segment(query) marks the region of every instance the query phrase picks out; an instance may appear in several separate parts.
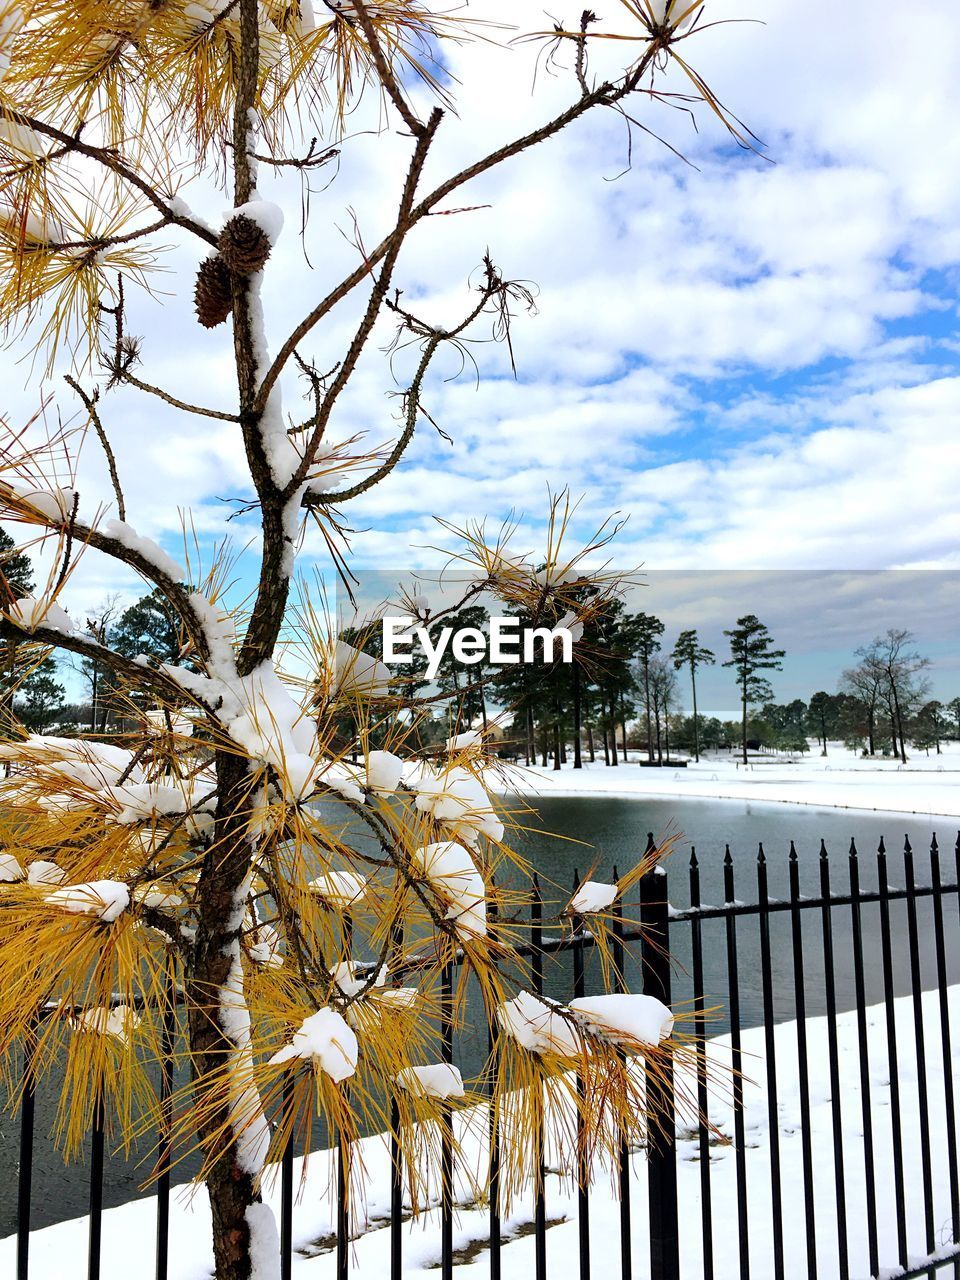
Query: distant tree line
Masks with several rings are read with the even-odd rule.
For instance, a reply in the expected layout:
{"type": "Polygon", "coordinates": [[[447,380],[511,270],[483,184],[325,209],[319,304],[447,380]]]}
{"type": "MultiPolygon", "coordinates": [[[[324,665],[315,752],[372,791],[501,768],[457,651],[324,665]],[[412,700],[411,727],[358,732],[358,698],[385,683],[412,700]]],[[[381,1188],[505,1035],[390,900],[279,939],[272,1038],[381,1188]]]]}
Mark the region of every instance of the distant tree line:
{"type": "MultiPolygon", "coordinates": [[[[413,731],[423,746],[436,744],[467,727],[486,728],[505,755],[556,769],[601,760],[612,768],[628,758],[628,750],[651,764],[671,764],[679,753],[699,760],[701,752],[738,751],[745,761],[751,751],[807,752],[813,740],[825,756],[832,740],[871,757],[882,755],[907,761],[907,747],[939,753],[944,740],[960,740],[960,695],[947,703],[930,697],[929,659],[918,652],[912,633],[894,628],[854,651],[854,664],[844,670],[836,692],[817,691],[807,700],[776,703],[766,673],[781,670],[784,655],[755,614],[744,615],[725,633],[731,655],[720,664],[731,669],[741,704],[737,721],[699,714],[697,681],[705,667],[717,665],[717,655],[702,644],[696,629],[681,630],[669,651],[664,650],[665,623],[648,612],[629,612],[621,601],[585,621],[573,647],[573,662],[495,665],[486,657],[466,668],[447,651],[432,682],[438,693],[453,694],[451,714],[445,721],[422,719],[413,731]],[[689,690],[690,714],[683,708],[689,690]]],[[[86,658],[71,669],[85,696],[68,704],[57,665],[47,652],[32,644],[6,642],[0,653],[0,734],[10,736],[17,724],[33,732],[85,732],[105,735],[120,732],[144,710],[120,695],[110,670],[86,658]]],[[[184,663],[184,639],[163,595],[154,591],[124,609],[112,598],[86,618],[86,630],[121,654],[174,664],[184,663]]],[[[0,528],[0,586],[3,607],[35,592],[34,567],[5,531],[0,528]]],[[[414,646],[414,661],[403,669],[402,689],[412,700],[428,686],[425,655],[414,646]]],[[[444,627],[484,629],[490,619],[483,605],[473,604],[443,618],[444,627]]],[[[345,632],[343,637],[380,657],[379,630],[345,632]]],[[[516,612],[521,627],[535,621],[516,612]]]]}

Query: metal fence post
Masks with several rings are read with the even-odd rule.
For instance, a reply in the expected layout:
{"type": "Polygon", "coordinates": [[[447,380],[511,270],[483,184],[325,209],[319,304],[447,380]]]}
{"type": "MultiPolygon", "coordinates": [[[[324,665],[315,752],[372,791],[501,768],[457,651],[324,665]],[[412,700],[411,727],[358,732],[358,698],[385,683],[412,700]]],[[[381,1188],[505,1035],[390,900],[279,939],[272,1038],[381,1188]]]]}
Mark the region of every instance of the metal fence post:
{"type": "MultiPolygon", "coordinates": [[[[660,1124],[648,1130],[648,1187],[650,1234],[651,1280],[679,1280],[678,1209],[674,1089],[672,1065],[668,1065],[659,1078],[647,1077],[648,1109],[660,1118],[660,1124]]],[[[640,920],[643,931],[641,954],[643,977],[643,992],[669,1004],[671,999],[671,982],[669,940],[668,879],[663,867],[657,866],[640,881],[640,920]]],[[[648,838],[648,851],[654,847],[652,833],[648,838]]]]}
{"type": "Polygon", "coordinates": [[[21,1108],[20,1153],[18,1176],[17,1253],[17,1280],[29,1280],[29,1259],[35,1113],[35,1098],[36,1082],[34,1071],[32,1044],[33,1027],[31,1025],[24,1048],[23,1071],[23,1092],[21,1108]]]}

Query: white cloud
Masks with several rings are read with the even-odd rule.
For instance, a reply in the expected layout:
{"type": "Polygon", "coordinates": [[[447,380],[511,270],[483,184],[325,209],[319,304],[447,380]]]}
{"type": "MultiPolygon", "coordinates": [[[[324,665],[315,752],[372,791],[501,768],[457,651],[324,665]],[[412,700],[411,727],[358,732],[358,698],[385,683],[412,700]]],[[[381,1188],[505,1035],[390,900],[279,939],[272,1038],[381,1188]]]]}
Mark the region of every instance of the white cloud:
{"type": "MultiPolygon", "coordinates": [[[[503,347],[473,346],[485,380],[444,381],[457,367],[448,360],[426,387],[426,407],[454,440],[448,446],[423,422],[407,463],[355,507],[357,555],[363,563],[424,556],[414,545],[438,542],[429,512],[459,520],[519,508],[541,518],[548,486],[585,492],[580,531],[616,506],[633,517],[619,558],[666,565],[882,565],[956,562],[958,464],[940,442],[960,408],[953,353],[926,334],[931,312],[946,320],[925,271],[955,271],[960,254],[960,137],[951,125],[960,107],[960,34],[953,2],[930,0],[910,20],[867,1],[779,0],[773,6],[710,0],[710,17],[764,17],[764,25],[721,25],[690,37],[683,50],[725,101],[767,141],[773,165],[725,145],[718,126],[701,112],[701,134],[693,133],[686,113],[653,107],[649,119],[700,167],[694,171],[644,135],[634,136],[634,169],[613,183],[626,158],[626,130],[612,112],[601,113],[448,198],[445,208],[491,205],[428,221],[413,234],[395,275],[406,302],[433,323],[452,324],[470,308],[468,278],[487,247],[507,275],[537,282],[539,315],[518,315],[512,332],[521,380],[514,382],[503,347]]],[[[236,425],[176,414],[161,402],[123,393],[103,400],[134,524],[179,549],[181,508],[189,508],[203,537],[223,529],[223,498],[248,494],[236,425]]],[[[265,299],[274,350],[294,322],[358,260],[353,219],[368,248],[390,228],[410,152],[409,138],[365,135],[371,111],[354,118],[336,183],[314,198],[309,270],[295,233],[296,212],[270,265],[265,299]]],[[[462,82],[459,119],[447,115],[428,165],[426,185],[545,117],[575,93],[571,78],[535,70],[534,45],[451,49],[450,67],[462,82]]],[[[235,396],[229,333],[201,331],[193,316],[191,290],[198,252],[184,245],[174,256],[173,298],[134,304],[131,327],[144,334],[144,376],[198,403],[229,409],[235,396]]],[[[398,355],[394,383],[381,351],[391,326],[379,325],[330,429],[338,439],[363,430],[381,447],[396,434],[397,392],[416,352],[398,355]]],[[[359,314],[359,294],[343,303],[301,349],[325,369],[340,359],[359,314]]],[[[86,507],[110,499],[106,471],[91,437],[79,473],[86,507]]],[[[534,0],[496,0],[483,13],[528,28],[550,25],[534,0]]],[[[40,398],[35,388],[20,392],[27,371],[4,366],[8,413],[23,422],[40,398]]],[[[223,197],[200,189],[185,194],[210,217],[221,212],[223,197]]],[[[598,9],[610,29],[623,28],[626,10],[611,0],[598,9]]],[[[298,207],[297,183],[263,183],[298,207]]],[[[596,73],[624,46],[596,45],[596,73]]],[[[297,415],[301,388],[289,381],[286,406],[297,415]]],[[[58,386],[65,413],[77,406],[58,386]]]]}

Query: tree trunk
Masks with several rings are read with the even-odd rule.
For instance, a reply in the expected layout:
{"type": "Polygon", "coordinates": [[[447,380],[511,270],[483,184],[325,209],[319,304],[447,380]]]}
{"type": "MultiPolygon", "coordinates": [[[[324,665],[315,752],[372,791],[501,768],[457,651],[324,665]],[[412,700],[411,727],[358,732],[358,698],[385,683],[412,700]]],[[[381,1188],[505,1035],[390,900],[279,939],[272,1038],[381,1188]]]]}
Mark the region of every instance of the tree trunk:
{"type": "Polygon", "coordinates": [[[203,1108],[198,1136],[205,1153],[219,1152],[206,1180],[213,1221],[216,1280],[250,1280],[250,1228],[245,1211],[260,1198],[254,1188],[254,1173],[242,1166],[236,1142],[223,1143],[233,1117],[226,1072],[239,1047],[213,1012],[217,1005],[211,994],[227,987],[238,946],[240,924],[236,922],[235,900],[250,869],[251,850],[247,840],[247,780],[244,760],[221,752],[216,758],[220,788],[216,818],[216,837],[205,857],[198,884],[197,900],[199,920],[193,964],[186,982],[188,1027],[196,1087],[223,1095],[214,1109],[203,1108]]]}
{"type": "Polygon", "coordinates": [[[615,707],[612,695],[608,707],[608,717],[610,740],[611,763],[613,767],[618,767],[619,763],[616,736],[616,724],[615,707]]]}
{"type": "Polygon", "coordinates": [[[905,764],[907,761],[904,732],[903,717],[895,681],[891,677],[891,687],[896,718],[896,733],[899,738],[899,751],[901,762],[905,764]]]}
{"type": "Polygon", "coordinates": [[[586,729],[588,740],[588,746],[590,761],[595,762],[596,758],[594,736],[592,724],[588,724],[586,729]]]}
{"type": "Polygon", "coordinates": [[[553,727],[553,771],[561,771],[561,754],[560,729],[559,720],[555,717],[553,727]]]}
{"type": "Polygon", "coordinates": [[[743,762],[746,766],[748,762],[747,753],[747,712],[748,708],[747,699],[746,674],[745,671],[742,680],[742,748],[743,762]]]}
{"type": "Polygon", "coordinates": [[[691,660],[691,675],[693,710],[694,732],[695,760],[699,764],[699,732],[697,702],[695,674],[695,663],[691,660]]]}
{"type": "Polygon", "coordinates": [[[659,704],[654,708],[656,735],[656,741],[657,761],[658,765],[662,767],[663,761],[661,735],[661,718],[659,704]]]}
{"type": "Polygon", "coordinates": [[[890,694],[888,701],[891,721],[892,739],[894,756],[901,759],[902,764],[906,762],[906,756],[903,747],[903,735],[899,701],[896,689],[895,683],[891,678],[890,683],[890,694]]]}
{"type": "Polygon", "coordinates": [[[644,682],[646,727],[648,762],[652,762],[653,756],[653,744],[650,699],[649,670],[649,654],[645,652],[643,660],[644,670],[644,682]]]}
{"type": "Polygon", "coordinates": [[[625,720],[625,703],[622,690],[620,696],[620,717],[621,733],[622,753],[624,762],[628,762],[627,738],[625,720]]]}
{"type": "MultiPolygon", "coordinates": [[[[574,738],[574,769],[582,769],[581,726],[582,707],[581,702],[581,677],[578,663],[574,660],[573,667],[573,712],[574,724],[573,728],[574,738]]],[[[593,753],[591,736],[591,759],[593,753]]]]}
{"type": "Polygon", "coordinates": [[[827,745],[825,721],[825,715],[821,707],[820,719],[821,717],[822,754],[825,758],[827,755],[827,745]]]}
{"type": "Polygon", "coordinates": [[[603,740],[604,758],[605,766],[610,767],[610,760],[608,734],[605,722],[602,726],[603,740]]]}

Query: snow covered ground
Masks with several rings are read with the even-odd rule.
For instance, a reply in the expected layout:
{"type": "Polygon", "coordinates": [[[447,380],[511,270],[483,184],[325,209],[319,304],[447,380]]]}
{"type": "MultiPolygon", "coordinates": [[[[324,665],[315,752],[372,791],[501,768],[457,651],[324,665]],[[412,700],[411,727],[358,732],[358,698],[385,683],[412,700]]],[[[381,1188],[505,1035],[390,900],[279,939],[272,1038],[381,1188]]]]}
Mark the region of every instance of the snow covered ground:
{"type": "Polygon", "coordinates": [[[631,750],[629,761],[614,768],[597,762],[575,771],[570,763],[557,773],[550,768],[510,768],[498,785],[488,776],[487,787],[533,796],[610,795],[644,797],[720,798],[929,815],[960,816],[960,743],[944,743],[941,755],[913,752],[905,766],[892,759],[862,759],[838,743],[830,743],[825,759],[815,748],[802,761],[792,762],[783,757],[769,756],[745,766],[735,758],[690,762],[687,768],[641,768],[636,762],[640,753],[631,750]]]}
{"type": "MultiPolygon", "coordinates": [[[[771,1181],[763,1032],[744,1033],[745,1102],[747,1199],[750,1221],[751,1275],[772,1277],[771,1181]]],[[[792,1280],[806,1275],[796,1023],[776,1027],[779,1133],[783,1181],[786,1275],[792,1280]]],[[[825,1280],[838,1276],[833,1146],[826,1020],[808,1020],[813,1167],[819,1275],[825,1280]]],[[[852,1278],[868,1277],[861,1101],[855,1013],[838,1018],[842,1118],[852,1278]]],[[[898,1275],[889,1077],[883,1007],[868,1009],[869,1056],[882,1275],[898,1275]]],[[[932,1140],[936,1244],[945,1247],[951,1238],[949,1168],[944,1119],[944,1078],[958,1079],[960,986],[948,991],[953,1034],[953,1061],[945,1072],[940,1047],[938,995],[930,991],[923,1000],[932,1140]]],[[[911,1002],[903,998],[896,1005],[909,1253],[916,1260],[926,1256],[921,1179],[916,1058],[911,1002]]],[[[334,1219],[328,1156],[321,1152],[310,1159],[304,1192],[294,1214],[294,1276],[299,1280],[324,1280],[335,1275],[334,1219]]],[[[151,1198],[108,1211],[103,1220],[103,1280],[124,1280],[151,1273],[156,1203],[151,1198]]],[[[370,1192],[353,1250],[352,1273],[365,1279],[389,1273],[388,1160],[381,1138],[363,1140],[363,1158],[371,1176],[370,1192]]],[[[721,1280],[739,1277],[735,1159],[732,1144],[723,1138],[711,1145],[715,1275],[721,1280]]],[[[211,1273],[207,1200],[202,1191],[191,1198],[181,1189],[172,1204],[170,1280],[207,1280],[211,1273]]],[[[694,1134],[680,1126],[678,1166],[681,1268],[684,1280],[702,1277],[699,1149],[694,1134]]],[[[547,1178],[548,1272],[552,1280],[573,1280],[578,1271],[577,1199],[568,1182],[554,1172],[547,1178]]],[[[39,1231],[33,1236],[30,1273],[34,1280],[64,1280],[77,1274],[76,1259],[86,1256],[87,1221],[77,1218],[39,1231]]],[[[454,1235],[458,1280],[484,1280],[488,1274],[487,1215],[463,1187],[454,1235]]],[[[620,1267],[619,1206],[603,1171],[591,1193],[592,1258],[598,1276],[620,1267]]],[[[508,1280],[523,1280],[534,1272],[532,1205],[527,1198],[504,1225],[503,1276],[508,1280]]],[[[403,1230],[404,1274],[425,1279],[440,1264],[439,1214],[431,1211],[403,1230]]],[[[649,1275],[645,1155],[637,1151],[632,1162],[634,1276],[649,1275]]],[[[711,1118],[728,1138],[734,1134],[730,1099],[717,1095],[711,1102],[711,1118]]],[[[15,1240],[0,1240],[0,1275],[14,1275],[15,1240]]],[[[709,1056],[719,1066],[729,1062],[729,1040],[710,1041],[709,1056]]],[[[279,1187],[268,1195],[278,1211],[279,1187]]]]}

